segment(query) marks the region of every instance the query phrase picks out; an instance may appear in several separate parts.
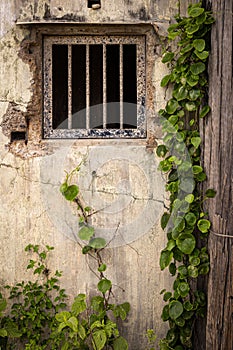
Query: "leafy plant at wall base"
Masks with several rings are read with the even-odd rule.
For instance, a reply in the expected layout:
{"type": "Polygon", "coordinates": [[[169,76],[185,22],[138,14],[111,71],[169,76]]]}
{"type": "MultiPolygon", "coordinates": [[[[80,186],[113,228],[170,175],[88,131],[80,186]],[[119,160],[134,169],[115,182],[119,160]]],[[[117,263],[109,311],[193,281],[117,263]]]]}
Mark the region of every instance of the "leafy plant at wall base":
{"type": "Polygon", "coordinates": [[[64,290],[59,287],[59,279],[61,276],[61,272],[57,271],[52,275],[47,265],[47,257],[49,252],[55,248],[48,246],[42,251],[38,245],[29,244],[24,250],[34,255],[35,259],[30,259],[28,264],[27,269],[33,270],[33,274],[39,277],[36,281],[23,281],[18,283],[14,286],[6,286],[5,288],[9,290],[10,295],[9,297],[13,302],[10,316],[5,318],[5,322],[14,322],[18,327],[20,334],[20,338],[18,342],[10,341],[11,349],[23,347],[28,350],[57,349],[62,335],[52,339],[49,337],[56,326],[57,322],[55,318],[55,314],[66,306],[66,295],[64,290]]]}
{"type": "Polygon", "coordinates": [[[198,317],[204,317],[206,306],[206,295],[201,291],[193,289],[193,282],[198,276],[207,274],[209,270],[209,257],[205,245],[211,223],[203,209],[203,202],[208,198],[214,198],[215,190],[208,189],[204,195],[199,190],[199,184],[205,180],[206,176],[201,164],[201,139],[199,131],[199,119],[205,117],[211,108],[204,103],[207,92],[207,62],[209,54],[209,47],[208,34],[214,21],[211,12],[204,9],[200,3],[188,5],[188,17],[176,16],[176,23],[170,25],[168,29],[168,37],[170,41],[175,40],[174,49],[167,49],[161,61],[169,66],[170,72],[161,81],[162,87],[172,86],[172,97],[167,103],[165,108],[159,111],[163,130],[165,134],[162,145],[159,145],[156,151],[158,156],[164,158],[160,163],[159,169],[167,175],[166,191],[170,192],[170,206],[168,211],[164,213],[161,219],[161,227],[167,230],[167,245],[160,254],[160,266],[162,270],[168,267],[171,275],[175,277],[172,292],[162,290],[163,298],[166,303],[162,313],[162,320],[169,323],[169,329],[165,338],[160,341],[160,349],[164,350],[173,349],[178,350],[191,349],[193,345],[192,335],[194,324],[198,317]],[[202,241],[202,247],[198,246],[199,237],[202,241]],[[190,177],[191,169],[193,182],[190,177]]]}
{"type": "Polygon", "coordinates": [[[1,293],[0,294],[0,350],[4,350],[7,348],[7,344],[8,338],[17,338],[21,336],[21,334],[19,331],[16,323],[4,316],[4,312],[5,312],[7,306],[7,302],[5,298],[4,299],[1,293]]]}
{"type": "Polygon", "coordinates": [[[83,205],[82,201],[79,197],[79,189],[78,185],[71,184],[71,180],[75,173],[79,172],[80,165],[69,173],[67,173],[65,181],[60,187],[60,191],[66,200],[73,202],[77,205],[79,220],[79,228],[78,237],[85,242],[81,252],[85,255],[88,254],[96,263],[96,271],[95,275],[98,277],[97,288],[97,294],[91,298],[88,303],[86,294],[78,294],[73,303],[70,311],[63,311],[55,315],[59,324],[53,335],[63,334],[63,339],[61,343],[61,350],[75,349],[90,350],[88,349],[99,350],[105,349],[122,350],[128,350],[128,344],[125,338],[121,336],[116,322],[119,318],[124,322],[130,310],[130,306],[128,302],[117,304],[110,303],[110,297],[113,296],[112,291],[112,283],[105,274],[107,267],[102,258],[102,252],[106,245],[105,239],[95,236],[95,230],[89,223],[89,217],[92,215],[91,208],[83,205]]]}

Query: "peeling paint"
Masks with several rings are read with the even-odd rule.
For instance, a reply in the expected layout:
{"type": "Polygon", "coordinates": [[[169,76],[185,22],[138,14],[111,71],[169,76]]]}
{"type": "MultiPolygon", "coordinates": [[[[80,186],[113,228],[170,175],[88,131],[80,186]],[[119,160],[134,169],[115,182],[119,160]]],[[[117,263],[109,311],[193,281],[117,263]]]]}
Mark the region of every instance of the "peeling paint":
{"type": "MultiPolygon", "coordinates": [[[[1,64],[0,77],[1,81],[0,90],[0,194],[2,198],[0,214],[2,251],[0,256],[1,278],[5,283],[13,283],[24,278],[26,259],[23,248],[29,243],[56,246],[51,256],[51,264],[52,268],[64,271],[62,283],[71,299],[78,293],[89,291],[95,293],[96,280],[77,244],[77,219],[71,207],[63,199],[59,192],[59,186],[64,177],[64,170],[69,171],[77,165],[79,161],[84,160],[78,181],[84,199],[100,210],[93,219],[99,230],[116,236],[121,245],[107,249],[105,255],[108,266],[107,272],[114,285],[114,293],[119,303],[128,300],[131,304],[131,311],[129,319],[123,329],[123,333],[129,341],[129,349],[143,350],[147,347],[145,335],[147,328],[155,328],[159,337],[165,335],[166,325],[161,324],[160,319],[162,300],[159,291],[171,284],[168,275],[159,271],[159,252],[163,247],[165,238],[154,216],[153,206],[164,204],[162,186],[157,179],[157,169],[154,149],[161,136],[161,131],[158,124],[157,111],[165,105],[167,97],[160,85],[161,78],[166,72],[166,67],[161,62],[161,41],[171,17],[176,11],[176,0],[119,0],[115,1],[101,0],[101,8],[95,11],[87,6],[87,1],[75,0],[2,0],[0,10],[0,56],[1,64]],[[146,35],[146,97],[142,104],[147,107],[147,138],[138,140],[109,139],[43,140],[43,35],[65,35],[86,35],[146,35]],[[38,24],[24,25],[14,24],[16,22],[38,22],[38,24]],[[17,140],[17,132],[19,138],[25,135],[25,139],[17,140]],[[12,132],[16,132],[11,143],[12,132]],[[68,230],[61,231],[66,224],[68,230]],[[70,223],[74,223],[72,230],[70,223]]],[[[182,4],[182,12],[186,6],[182,4]]]]}

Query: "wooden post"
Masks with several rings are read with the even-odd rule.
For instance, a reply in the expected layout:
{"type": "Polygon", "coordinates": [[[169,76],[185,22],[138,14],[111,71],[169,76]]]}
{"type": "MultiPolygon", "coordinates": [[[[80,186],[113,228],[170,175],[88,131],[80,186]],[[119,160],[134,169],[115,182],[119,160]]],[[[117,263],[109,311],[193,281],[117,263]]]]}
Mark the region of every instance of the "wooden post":
{"type": "Polygon", "coordinates": [[[210,255],[211,265],[211,269],[208,282],[208,303],[205,350],[233,350],[233,84],[232,73],[233,57],[232,50],[233,0],[212,0],[205,2],[211,5],[216,22],[213,26],[211,36],[211,55],[209,65],[209,102],[212,112],[204,122],[203,130],[204,142],[203,159],[205,168],[208,178],[208,187],[216,189],[217,193],[216,198],[208,200],[207,208],[212,225],[212,231],[209,238],[208,247],[210,255]]]}

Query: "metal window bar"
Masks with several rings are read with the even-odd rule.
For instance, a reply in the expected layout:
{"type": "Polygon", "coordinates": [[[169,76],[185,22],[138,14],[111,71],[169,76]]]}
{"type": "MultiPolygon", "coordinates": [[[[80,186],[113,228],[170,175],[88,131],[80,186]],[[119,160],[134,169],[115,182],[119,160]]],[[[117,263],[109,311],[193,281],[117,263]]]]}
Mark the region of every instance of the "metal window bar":
{"type": "Polygon", "coordinates": [[[68,129],[72,129],[72,45],[69,44],[68,47],[68,129]]]}
{"type": "Polygon", "coordinates": [[[107,118],[107,81],[106,72],[106,58],[107,60],[106,53],[106,44],[103,44],[103,128],[106,128],[107,118]]]}
{"type": "Polygon", "coordinates": [[[89,129],[90,127],[90,70],[89,66],[90,56],[90,47],[88,43],[86,46],[86,129],[89,129]]]}
{"type": "Polygon", "coordinates": [[[123,129],[123,46],[124,45],[120,44],[120,76],[120,129],[123,129]]]}

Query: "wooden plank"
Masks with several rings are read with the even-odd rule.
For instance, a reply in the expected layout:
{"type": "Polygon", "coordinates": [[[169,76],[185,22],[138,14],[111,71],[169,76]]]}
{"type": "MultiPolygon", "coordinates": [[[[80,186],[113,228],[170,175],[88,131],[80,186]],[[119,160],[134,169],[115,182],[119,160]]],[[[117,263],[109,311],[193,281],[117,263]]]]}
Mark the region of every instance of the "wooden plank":
{"type": "Polygon", "coordinates": [[[208,288],[208,305],[205,350],[233,350],[233,310],[232,306],[233,298],[233,196],[232,188],[233,182],[233,131],[232,127],[233,113],[232,45],[232,22],[233,4],[232,0],[212,0],[206,2],[211,5],[216,21],[213,27],[211,37],[211,55],[209,65],[209,103],[212,110],[211,114],[204,122],[204,152],[203,156],[204,166],[208,176],[208,187],[213,188],[217,190],[217,197],[208,201],[207,208],[212,225],[212,231],[209,238],[208,245],[211,263],[211,270],[209,275],[208,288]],[[214,234],[230,235],[230,238],[214,234]]]}

